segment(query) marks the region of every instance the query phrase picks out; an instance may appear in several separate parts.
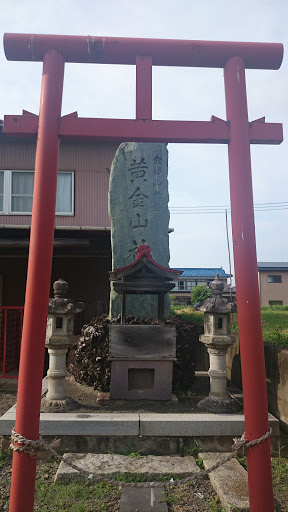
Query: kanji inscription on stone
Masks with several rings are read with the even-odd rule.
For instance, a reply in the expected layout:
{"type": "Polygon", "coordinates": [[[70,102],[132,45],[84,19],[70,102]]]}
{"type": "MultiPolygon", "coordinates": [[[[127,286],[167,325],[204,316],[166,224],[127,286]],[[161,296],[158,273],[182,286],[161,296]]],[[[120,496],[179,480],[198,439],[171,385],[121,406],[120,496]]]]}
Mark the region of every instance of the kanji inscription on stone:
{"type": "MultiPolygon", "coordinates": [[[[116,153],[111,167],[109,191],[109,212],[111,220],[112,269],[121,268],[130,264],[135,260],[136,248],[143,243],[151,246],[153,259],[161,265],[167,267],[169,263],[169,241],[168,237],[169,221],[168,198],[168,153],[166,144],[160,143],[129,143],[121,144],[116,153]]],[[[157,308],[154,296],[149,301],[140,296],[136,298],[127,296],[126,311],[128,315],[133,313],[135,316],[157,318],[157,308]],[[143,307],[143,299],[148,305],[143,307]]],[[[120,312],[120,298],[111,288],[110,305],[110,315],[115,318],[120,312]]]]}

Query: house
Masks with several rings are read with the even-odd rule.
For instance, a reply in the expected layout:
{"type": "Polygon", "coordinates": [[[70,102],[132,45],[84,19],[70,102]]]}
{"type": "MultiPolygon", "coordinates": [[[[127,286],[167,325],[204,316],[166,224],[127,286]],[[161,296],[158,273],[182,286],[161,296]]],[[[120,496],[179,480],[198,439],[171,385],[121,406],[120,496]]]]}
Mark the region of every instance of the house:
{"type": "MultiPolygon", "coordinates": [[[[69,295],[76,300],[85,302],[85,308],[81,322],[87,322],[98,312],[107,312],[109,301],[109,285],[108,272],[111,268],[110,222],[108,214],[108,199],[109,171],[118,143],[112,142],[61,141],[60,146],[55,225],[55,234],[51,284],[60,277],[69,282],[69,295]]],[[[0,131],[0,306],[11,307],[23,307],[24,303],[30,230],[36,144],[36,136],[10,137],[3,133],[1,122],[0,131]]]]}
{"type": "MultiPolygon", "coordinates": [[[[175,268],[172,270],[182,271],[182,273],[176,282],[175,280],[175,286],[171,292],[171,295],[175,297],[176,302],[186,304],[191,304],[191,290],[200,284],[209,286],[209,283],[215,279],[216,274],[218,274],[219,278],[224,284],[224,290],[223,295],[229,297],[230,297],[230,287],[227,282],[227,278],[231,276],[225,272],[222,268],[175,268]]],[[[235,297],[235,291],[234,294],[235,297]]]]}
{"type": "Polygon", "coordinates": [[[258,275],[260,299],[261,306],[276,305],[288,305],[288,262],[258,262],[258,275]]]}

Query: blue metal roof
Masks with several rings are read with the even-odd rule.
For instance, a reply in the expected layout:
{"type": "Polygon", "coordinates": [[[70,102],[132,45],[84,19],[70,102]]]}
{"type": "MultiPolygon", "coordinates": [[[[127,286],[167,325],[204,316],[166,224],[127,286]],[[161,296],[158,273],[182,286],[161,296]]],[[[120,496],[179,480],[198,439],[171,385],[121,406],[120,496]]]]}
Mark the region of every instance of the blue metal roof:
{"type": "Polygon", "coordinates": [[[206,278],[215,278],[217,272],[218,275],[219,273],[219,277],[230,277],[230,275],[225,273],[224,269],[220,268],[173,268],[173,270],[183,271],[180,277],[181,280],[181,277],[206,278]]]}

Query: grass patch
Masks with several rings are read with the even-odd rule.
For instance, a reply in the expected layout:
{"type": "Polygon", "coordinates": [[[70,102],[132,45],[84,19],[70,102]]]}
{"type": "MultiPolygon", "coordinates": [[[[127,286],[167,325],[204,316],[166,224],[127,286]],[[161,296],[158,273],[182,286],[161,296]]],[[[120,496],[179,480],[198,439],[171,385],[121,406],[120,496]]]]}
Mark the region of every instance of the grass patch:
{"type": "Polygon", "coordinates": [[[53,511],[62,512],[89,512],[92,510],[95,512],[101,512],[112,509],[106,507],[111,506],[111,502],[115,501],[115,505],[119,500],[120,496],[120,492],[117,488],[102,482],[96,484],[79,482],[64,484],[56,483],[49,486],[40,481],[36,482],[35,506],[34,508],[35,512],[49,512],[53,511]]]}
{"type": "Polygon", "coordinates": [[[281,447],[279,447],[279,452],[277,457],[272,457],[271,460],[272,471],[273,481],[273,486],[274,490],[278,491],[281,493],[286,494],[288,499],[288,481],[287,477],[288,473],[288,459],[281,455],[281,447]]]}
{"type": "Polygon", "coordinates": [[[193,307],[191,306],[184,306],[186,307],[180,306],[172,306],[171,309],[171,314],[178,315],[182,316],[181,317],[187,321],[192,322],[203,323],[204,317],[204,316],[203,312],[198,311],[194,311],[193,307]]]}
{"type": "Polygon", "coordinates": [[[8,449],[4,450],[0,450],[0,468],[3,467],[6,463],[8,459],[8,449]]]}
{"type": "MultiPolygon", "coordinates": [[[[261,316],[263,335],[263,340],[276,345],[288,346],[288,306],[262,306],[261,309],[261,316]]],[[[238,315],[234,314],[234,321],[232,327],[232,332],[238,333],[238,327],[237,316],[238,315]]]]}
{"type": "MultiPolygon", "coordinates": [[[[261,316],[264,341],[277,345],[288,346],[288,306],[274,305],[276,306],[261,306],[261,316]]],[[[204,316],[202,312],[194,311],[193,306],[173,306],[171,309],[171,313],[175,315],[181,315],[182,318],[190,322],[194,322],[203,323],[204,316]]],[[[233,314],[233,321],[231,320],[231,332],[238,333],[238,327],[237,314],[233,314]]]]}

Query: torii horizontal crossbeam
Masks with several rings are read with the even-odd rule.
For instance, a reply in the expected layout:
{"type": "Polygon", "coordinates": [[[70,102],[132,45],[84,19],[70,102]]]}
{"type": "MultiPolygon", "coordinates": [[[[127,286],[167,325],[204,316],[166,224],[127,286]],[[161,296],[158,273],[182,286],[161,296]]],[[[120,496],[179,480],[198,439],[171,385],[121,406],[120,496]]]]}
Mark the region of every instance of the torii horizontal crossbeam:
{"type": "Polygon", "coordinates": [[[79,36],[33,34],[15,34],[5,33],[4,38],[4,46],[5,54],[8,60],[42,61],[46,52],[52,49],[60,53],[66,62],[83,63],[121,64],[136,65],[136,56],[151,56],[153,65],[160,66],[203,67],[218,68],[223,68],[228,59],[236,55],[243,59],[246,69],[279,69],[283,56],[283,45],[279,43],[233,42],[186,40],[153,39],[135,38],[79,36]]]}
{"type": "MultiPolygon", "coordinates": [[[[227,144],[230,140],[230,126],[228,122],[212,116],[211,121],[175,121],[153,120],[78,118],[77,113],[75,113],[61,118],[59,129],[59,137],[63,140],[72,140],[95,141],[99,140],[112,141],[131,141],[190,143],[227,144]]],[[[250,144],[280,144],[283,140],[282,123],[266,123],[262,120],[257,120],[249,123],[250,144]]],[[[9,136],[26,137],[37,136],[39,119],[37,115],[25,115],[19,116],[5,115],[3,132],[9,136]]]]}

